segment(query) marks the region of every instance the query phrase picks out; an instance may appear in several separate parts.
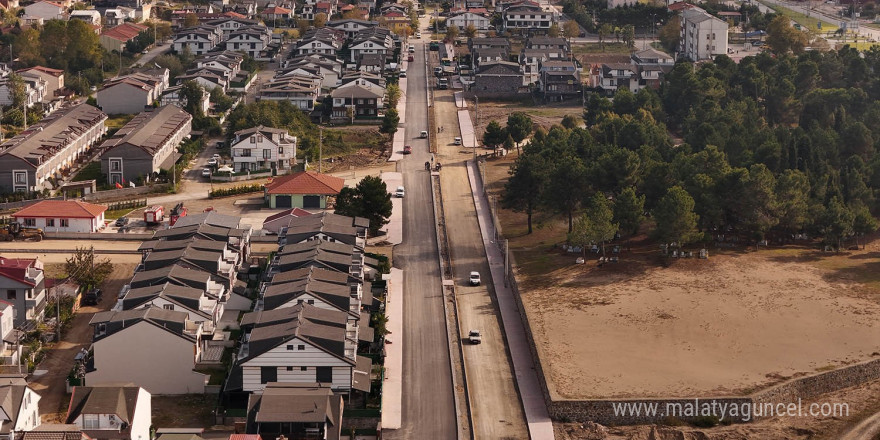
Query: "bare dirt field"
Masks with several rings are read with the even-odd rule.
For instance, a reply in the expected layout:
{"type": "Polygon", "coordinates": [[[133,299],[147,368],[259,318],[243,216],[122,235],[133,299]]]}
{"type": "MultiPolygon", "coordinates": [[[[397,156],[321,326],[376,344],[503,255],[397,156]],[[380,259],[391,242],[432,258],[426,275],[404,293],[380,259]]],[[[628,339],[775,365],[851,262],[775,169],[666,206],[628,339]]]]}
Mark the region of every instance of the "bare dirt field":
{"type": "MultiPolygon", "coordinates": [[[[479,100],[479,127],[474,126],[480,138],[485,131],[486,125],[493,120],[498,121],[502,127],[506,126],[507,119],[510,113],[520,111],[525,112],[533,119],[534,123],[547,129],[554,124],[559,124],[565,116],[570,114],[580,117],[583,112],[580,99],[572,100],[560,103],[554,103],[537,105],[531,102],[531,98],[524,98],[524,102],[512,101],[503,101],[479,100]]],[[[469,104],[472,120],[477,121],[473,106],[469,104]]]]}
{"type": "MultiPolygon", "coordinates": [[[[880,356],[876,341],[880,340],[880,288],[880,244],[870,242],[865,250],[828,255],[803,245],[752,252],[741,249],[716,254],[713,248],[710,260],[691,259],[674,261],[669,268],[660,264],[655,244],[636,236],[631,251],[622,253],[620,263],[597,269],[594,259],[585,265],[574,265],[577,255],[564,253],[558,246],[565,241],[566,226],[559,219],[536,215],[536,232],[525,235],[525,215],[504,211],[501,223],[515,253],[522,292],[551,392],[559,399],[646,396],[742,395],[792,377],[820,372],[880,356]]],[[[506,176],[510,157],[487,165],[488,181],[501,182],[506,176]]]]}

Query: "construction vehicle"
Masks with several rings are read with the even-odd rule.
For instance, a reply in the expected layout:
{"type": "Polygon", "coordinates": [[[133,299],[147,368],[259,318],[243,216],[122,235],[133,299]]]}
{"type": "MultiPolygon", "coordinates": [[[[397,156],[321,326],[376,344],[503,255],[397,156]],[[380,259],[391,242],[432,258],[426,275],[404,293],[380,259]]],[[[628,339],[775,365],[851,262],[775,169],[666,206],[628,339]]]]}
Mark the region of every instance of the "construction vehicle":
{"type": "Polygon", "coordinates": [[[161,223],[164,219],[164,207],[160,205],[155,205],[145,210],[144,215],[144,220],[147,225],[155,225],[161,223]]]}
{"type": "Polygon", "coordinates": [[[181,201],[174,207],[170,213],[170,221],[169,219],[170,227],[174,225],[180,217],[183,217],[187,215],[187,209],[181,201]]]}
{"type": "Polygon", "coordinates": [[[41,241],[44,237],[43,230],[38,228],[24,227],[19,223],[10,223],[4,228],[0,228],[0,240],[5,241],[12,241],[16,239],[21,240],[28,240],[41,241]]]}

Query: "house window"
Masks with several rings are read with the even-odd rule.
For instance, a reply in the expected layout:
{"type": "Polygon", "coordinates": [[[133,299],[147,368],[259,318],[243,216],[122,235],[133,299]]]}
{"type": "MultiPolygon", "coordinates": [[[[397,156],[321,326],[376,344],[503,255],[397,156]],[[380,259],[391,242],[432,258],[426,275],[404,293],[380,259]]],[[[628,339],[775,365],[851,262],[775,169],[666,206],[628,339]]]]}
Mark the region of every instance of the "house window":
{"type": "Polygon", "coordinates": [[[263,159],[271,159],[271,150],[269,149],[264,149],[263,152],[263,159]]]}
{"type": "Polygon", "coordinates": [[[55,225],[55,219],[46,219],[46,226],[49,227],[54,227],[55,225]]]}
{"type": "Polygon", "coordinates": [[[99,429],[100,427],[99,416],[96,414],[83,414],[83,429],[87,430],[92,429],[99,429]]]}
{"type": "Polygon", "coordinates": [[[307,303],[311,305],[314,305],[315,301],[313,299],[309,299],[307,303]]]}
{"type": "Polygon", "coordinates": [[[17,298],[17,291],[14,289],[8,289],[7,292],[7,300],[16,300],[17,298]]]}
{"type": "Polygon", "coordinates": [[[24,221],[24,226],[31,227],[35,227],[36,225],[36,219],[34,218],[25,218],[24,221]]]}
{"type": "Polygon", "coordinates": [[[303,304],[304,302],[304,300],[300,299],[297,302],[297,304],[303,304]]]}
{"type": "Polygon", "coordinates": [[[121,171],[122,167],[122,160],[120,159],[111,159],[110,162],[110,171],[121,171]]]}
{"type": "Polygon", "coordinates": [[[164,306],[163,304],[163,309],[168,310],[174,311],[174,305],[172,304],[165,304],[164,306]]]}
{"type": "Polygon", "coordinates": [[[300,371],[307,371],[308,369],[308,367],[302,366],[304,367],[300,367],[300,371]]]}
{"type": "Polygon", "coordinates": [[[332,367],[316,367],[316,382],[323,383],[332,383],[332,367]]]}
{"type": "Polygon", "coordinates": [[[279,155],[282,154],[283,154],[283,147],[279,147],[278,150],[279,155]]]}
{"type": "Polygon", "coordinates": [[[290,351],[294,350],[294,345],[287,345],[286,348],[289,352],[290,351]]]}
{"type": "Polygon", "coordinates": [[[63,227],[69,227],[69,219],[60,219],[60,226],[63,227]]]}
{"type": "Polygon", "coordinates": [[[357,102],[358,105],[360,105],[364,104],[364,100],[362,99],[358,99],[357,102]]]}
{"type": "Polygon", "coordinates": [[[305,349],[305,345],[301,345],[303,344],[299,345],[298,346],[298,350],[300,351],[304,351],[305,349]]]}

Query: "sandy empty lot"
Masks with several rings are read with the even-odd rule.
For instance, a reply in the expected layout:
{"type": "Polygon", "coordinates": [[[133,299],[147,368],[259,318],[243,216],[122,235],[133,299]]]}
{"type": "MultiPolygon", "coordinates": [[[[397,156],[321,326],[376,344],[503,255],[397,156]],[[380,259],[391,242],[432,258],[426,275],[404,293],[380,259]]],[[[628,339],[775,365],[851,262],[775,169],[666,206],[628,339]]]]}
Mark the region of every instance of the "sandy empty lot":
{"type": "Polygon", "coordinates": [[[801,373],[809,374],[880,355],[877,343],[880,339],[880,306],[864,294],[861,284],[827,277],[824,270],[771,252],[714,257],[709,260],[680,260],[668,268],[644,265],[636,270],[600,269],[571,266],[549,274],[559,288],[524,289],[525,300],[550,386],[558,398],[585,398],[643,396],[681,396],[741,394],[801,373]]]}

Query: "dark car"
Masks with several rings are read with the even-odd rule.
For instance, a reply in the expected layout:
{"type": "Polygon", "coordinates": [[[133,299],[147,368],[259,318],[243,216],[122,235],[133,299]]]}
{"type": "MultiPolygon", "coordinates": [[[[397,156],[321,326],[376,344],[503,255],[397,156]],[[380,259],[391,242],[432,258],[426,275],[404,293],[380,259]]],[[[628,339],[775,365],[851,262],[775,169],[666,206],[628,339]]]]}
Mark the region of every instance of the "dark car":
{"type": "Polygon", "coordinates": [[[115,224],[117,227],[121,227],[125,226],[129,223],[130,219],[126,217],[120,217],[116,220],[115,224]]]}
{"type": "Polygon", "coordinates": [[[83,294],[81,300],[81,305],[97,305],[100,303],[102,296],[102,290],[95,288],[97,289],[92,289],[83,294]]]}

